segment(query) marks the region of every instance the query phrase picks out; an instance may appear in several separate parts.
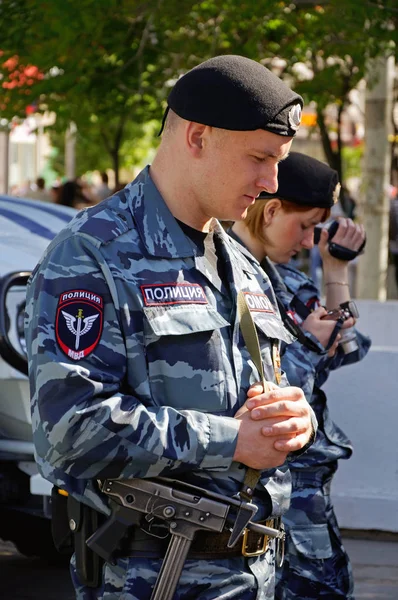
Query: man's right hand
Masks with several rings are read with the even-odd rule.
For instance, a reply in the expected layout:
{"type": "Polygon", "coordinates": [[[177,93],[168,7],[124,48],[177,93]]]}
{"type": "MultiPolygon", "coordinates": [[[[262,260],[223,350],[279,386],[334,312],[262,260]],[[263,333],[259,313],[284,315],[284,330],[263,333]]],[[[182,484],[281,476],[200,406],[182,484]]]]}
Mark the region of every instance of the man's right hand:
{"type": "MultiPolygon", "coordinates": [[[[261,433],[264,426],[264,420],[256,421],[252,419],[250,410],[246,410],[237,417],[240,422],[240,427],[238,435],[238,439],[233,460],[244,464],[254,469],[264,470],[277,467],[281,465],[285,462],[288,452],[284,452],[275,449],[274,445],[275,441],[275,437],[266,437],[261,433]]],[[[295,437],[294,433],[285,437],[295,437]]]]}
{"type": "Polygon", "coordinates": [[[264,394],[262,384],[255,384],[248,390],[248,398],[240,410],[236,413],[235,418],[241,421],[237,445],[233,459],[253,468],[263,470],[279,466],[285,462],[287,455],[291,452],[301,450],[308,442],[313,434],[313,428],[311,416],[312,412],[303,392],[300,388],[290,386],[281,388],[270,382],[267,382],[268,389],[264,394]]]}

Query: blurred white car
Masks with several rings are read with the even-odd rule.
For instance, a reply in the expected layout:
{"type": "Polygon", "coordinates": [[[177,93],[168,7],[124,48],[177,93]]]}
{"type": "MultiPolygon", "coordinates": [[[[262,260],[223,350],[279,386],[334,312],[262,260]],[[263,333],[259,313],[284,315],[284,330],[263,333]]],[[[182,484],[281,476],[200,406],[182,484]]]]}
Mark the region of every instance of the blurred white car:
{"type": "Polygon", "coordinates": [[[0,196],[0,538],[12,541],[23,554],[51,557],[55,551],[52,543],[50,521],[50,502],[51,484],[39,476],[34,458],[31,425],[29,389],[23,325],[26,281],[49,243],[53,238],[71,219],[78,212],[74,209],[37,200],[0,196]]]}

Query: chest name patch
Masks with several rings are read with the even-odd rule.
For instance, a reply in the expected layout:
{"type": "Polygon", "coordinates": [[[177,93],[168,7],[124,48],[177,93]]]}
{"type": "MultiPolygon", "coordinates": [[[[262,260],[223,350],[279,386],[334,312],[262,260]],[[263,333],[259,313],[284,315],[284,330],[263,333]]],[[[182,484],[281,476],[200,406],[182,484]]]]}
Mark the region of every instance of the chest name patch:
{"type": "Polygon", "coordinates": [[[208,301],[205,295],[204,289],[199,284],[193,283],[168,283],[166,284],[150,284],[141,286],[141,289],[145,306],[158,306],[176,304],[208,304],[208,301]]]}
{"type": "Polygon", "coordinates": [[[97,294],[84,290],[71,290],[60,295],[57,309],[55,327],[56,340],[58,345],[68,358],[77,361],[87,357],[96,347],[101,337],[103,326],[103,298],[97,294]]]}
{"type": "Polygon", "coordinates": [[[244,292],[247,304],[251,312],[265,312],[274,314],[275,312],[274,308],[271,302],[268,297],[264,294],[253,293],[249,292],[244,292]]]}

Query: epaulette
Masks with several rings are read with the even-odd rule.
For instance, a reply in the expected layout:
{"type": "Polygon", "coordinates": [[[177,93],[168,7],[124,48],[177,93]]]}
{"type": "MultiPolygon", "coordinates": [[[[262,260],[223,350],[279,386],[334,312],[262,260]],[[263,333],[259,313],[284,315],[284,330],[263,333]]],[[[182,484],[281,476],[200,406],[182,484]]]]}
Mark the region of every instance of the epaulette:
{"type": "Polygon", "coordinates": [[[275,264],[277,270],[285,282],[288,278],[289,284],[288,288],[292,288],[291,282],[294,281],[295,283],[293,287],[298,289],[302,286],[307,284],[313,286],[315,285],[311,279],[303,272],[291,265],[287,264],[275,264]]]}
{"type": "Polygon", "coordinates": [[[89,236],[97,241],[99,245],[105,245],[111,242],[127,232],[134,227],[134,221],[130,209],[128,196],[124,190],[122,190],[95,206],[85,210],[85,215],[82,214],[81,223],[75,230],[75,233],[82,234],[89,236]]]}

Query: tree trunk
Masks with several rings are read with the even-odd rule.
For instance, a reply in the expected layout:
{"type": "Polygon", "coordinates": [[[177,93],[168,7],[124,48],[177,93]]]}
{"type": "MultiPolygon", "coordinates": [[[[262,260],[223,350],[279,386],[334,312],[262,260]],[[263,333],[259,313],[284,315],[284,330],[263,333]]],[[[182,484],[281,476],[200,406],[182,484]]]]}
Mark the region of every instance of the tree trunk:
{"type": "Polygon", "coordinates": [[[342,152],[343,146],[341,134],[342,122],[342,116],[345,103],[340,103],[342,104],[338,107],[337,124],[337,152],[335,152],[335,168],[338,172],[339,180],[343,185],[344,182],[344,175],[342,167],[342,152]]]}
{"type": "Polygon", "coordinates": [[[325,122],[325,117],[323,112],[321,109],[317,109],[317,120],[320,132],[321,140],[326,159],[330,167],[337,170],[336,167],[336,157],[332,147],[328,131],[325,122]]]}
{"type": "Polygon", "coordinates": [[[0,171],[0,193],[7,194],[9,193],[9,142],[10,134],[8,130],[0,132],[0,171]]]}
{"type": "Polygon", "coordinates": [[[394,74],[394,57],[381,57],[373,60],[368,72],[368,87],[366,91],[365,108],[365,147],[363,177],[363,194],[364,200],[358,208],[358,215],[366,228],[367,242],[365,253],[358,261],[357,297],[363,299],[373,299],[385,301],[387,293],[388,242],[389,205],[388,188],[390,181],[390,148],[388,137],[391,132],[392,98],[394,74]],[[373,76],[378,79],[373,83],[369,78],[373,76]]]}
{"type": "Polygon", "coordinates": [[[119,184],[119,149],[113,149],[110,154],[111,154],[113,168],[114,172],[115,182],[115,188],[117,188],[119,184]]]}
{"type": "Polygon", "coordinates": [[[76,141],[76,131],[77,131],[75,123],[71,122],[68,128],[65,133],[65,175],[68,180],[74,180],[76,176],[76,159],[75,155],[76,141]]]}
{"type": "Polygon", "coordinates": [[[114,139],[114,142],[111,154],[115,176],[115,187],[117,188],[119,185],[119,176],[120,162],[120,158],[119,154],[123,138],[124,130],[127,119],[127,112],[121,116],[119,122],[114,139]]]}

